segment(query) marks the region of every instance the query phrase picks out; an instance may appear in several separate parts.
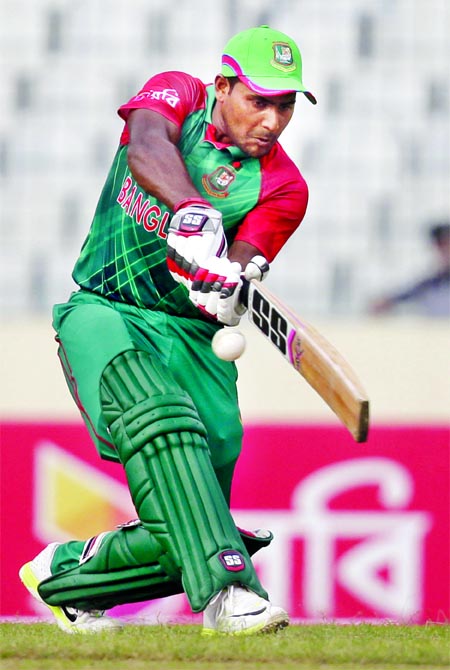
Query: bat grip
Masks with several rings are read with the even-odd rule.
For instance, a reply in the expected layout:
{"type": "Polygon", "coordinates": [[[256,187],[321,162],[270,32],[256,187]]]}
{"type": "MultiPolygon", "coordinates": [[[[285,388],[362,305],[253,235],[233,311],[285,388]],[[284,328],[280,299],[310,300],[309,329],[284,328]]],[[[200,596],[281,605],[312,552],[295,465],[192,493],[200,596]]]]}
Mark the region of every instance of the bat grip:
{"type": "Polygon", "coordinates": [[[248,309],[248,304],[249,292],[250,282],[242,276],[242,282],[243,282],[239,295],[239,302],[248,309]]]}

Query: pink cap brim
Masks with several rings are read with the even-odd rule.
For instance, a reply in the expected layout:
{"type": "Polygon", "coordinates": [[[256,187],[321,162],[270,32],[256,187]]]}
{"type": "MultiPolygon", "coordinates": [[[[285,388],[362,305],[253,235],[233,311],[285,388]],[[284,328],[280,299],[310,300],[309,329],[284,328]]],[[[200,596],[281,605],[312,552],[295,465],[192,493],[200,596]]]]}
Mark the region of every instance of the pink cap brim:
{"type": "Polygon", "coordinates": [[[314,95],[310,92],[298,88],[288,89],[290,88],[282,89],[279,88],[275,89],[263,87],[257,84],[244,74],[238,62],[230,56],[225,53],[222,58],[222,64],[230,68],[243,84],[244,83],[251,90],[263,96],[269,96],[281,95],[296,92],[300,92],[304,94],[312,104],[317,104],[317,101],[314,95]]]}

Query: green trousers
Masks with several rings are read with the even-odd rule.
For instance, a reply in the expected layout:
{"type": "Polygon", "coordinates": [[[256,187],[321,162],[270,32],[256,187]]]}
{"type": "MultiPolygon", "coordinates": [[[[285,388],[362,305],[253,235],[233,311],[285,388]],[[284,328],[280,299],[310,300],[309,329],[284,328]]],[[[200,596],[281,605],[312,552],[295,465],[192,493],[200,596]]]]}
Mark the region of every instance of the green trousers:
{"type": "Polygon", "coordinates": [[[217,327],[204,321],[171,316],[161,312],[148,310],[107,300],[85,290],[73,294],[69,302],[54,306],[53,323],[59,345],[58,353],[69,388],[101,457],[107,460],[119,461],[103,416],[100,397],[100,380],[106,365],[120,353],[130,348],[146,351],[159,357],[163,364],[167,366],[178,383],[192,399],[208,434],[208,444],[212,464],[226,499],[229,501],[233,471],[241,449],[242,437],[242,426],[238,404],[236,387],[237,373],[234,363],[222,361],[213,354],[210,344],[217,327]]]}

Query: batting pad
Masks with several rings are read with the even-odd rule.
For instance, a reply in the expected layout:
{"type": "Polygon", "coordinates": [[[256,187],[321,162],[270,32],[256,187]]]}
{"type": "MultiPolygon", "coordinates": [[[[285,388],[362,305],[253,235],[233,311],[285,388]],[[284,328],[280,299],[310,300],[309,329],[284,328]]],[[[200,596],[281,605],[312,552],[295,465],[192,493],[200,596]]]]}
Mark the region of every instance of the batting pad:
{"type": "MultiPolygon", "coordinates": [[[[39,594],[48,605],[75,607],[82,610],[107,610],[117,605],[151,600],[184,592],[179,571],[175,570],[177,576],[171,576],[161,567],[161,560],[168,567],[169,558],[163,556],[161,547],[142,525],[140,520],[127,523],[113,531],[102,533],[84,542],[70,542],[60,546],[55,553],[63,554],[64,564],[74,566],[57,570],[56,574],[42,582],[38,588],[39,594]]],[[[261,535],[238,529],[250,555],[269,545],[273,538],[270,532],[261,535]]]]}
{"type": "Polygon", "coordinates": [[[77,563],[76,567],[62,571],[41,582],[38,588],[39,594],[48,605],[68,605],[85,610],[99,609],[104,610],[112,608],[116,605],[154,599],[179,593],[183,590],[178,570],[164,554],[158,542],[137,522],[122,527],[117,530],[103,533],[90,539],[85,543],[70,543],[77,555],[72,558],[77,563]],[[82,551],[76,551],[77,547],[83,547],[82,551]]]}
{"type": "Polygon", "coordinates": [[[193,611],[202,611],[212,597],[228,584],[240,582],[263,597],[268,598],[258,579],[248,553],[237,530],[211,464],[205,430],[191,399],[175,381],[170,372],[156,357],[140,351],[131,350],[118,355],[105,369],[101,382],[101,395],[104,417],[126,473],[129,487],[137,513],[144,527],[160,544],[164,552],[180,570],[182,583],[193,611]]]}

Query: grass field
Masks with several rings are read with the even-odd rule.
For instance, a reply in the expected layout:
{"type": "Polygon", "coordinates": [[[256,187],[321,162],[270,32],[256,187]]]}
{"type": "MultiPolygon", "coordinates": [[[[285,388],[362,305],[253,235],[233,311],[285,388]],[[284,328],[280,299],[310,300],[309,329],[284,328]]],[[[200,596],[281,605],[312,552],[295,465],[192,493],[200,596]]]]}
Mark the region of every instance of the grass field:
{"type": "Polygon", "coordinates": [[[444,625],[407,626],[391,625],[315,625],[293,626],[273,636],[203,638],[198,626],[169,625],[161,626],[129,626],[117,634],[103,634],[92,636],[70,636],[63,633],[54,625],[6,623],[0,625],[1,657],[0,667],[4,670],[115,670],[121,668],[129,670],[283,670],[436,670],[450,667],[450,626],[444,625]]]}

